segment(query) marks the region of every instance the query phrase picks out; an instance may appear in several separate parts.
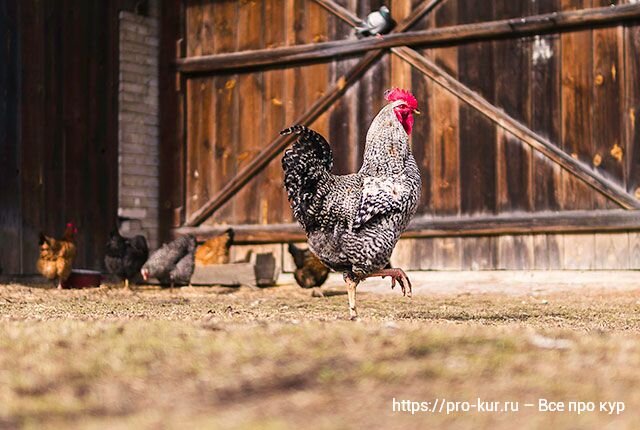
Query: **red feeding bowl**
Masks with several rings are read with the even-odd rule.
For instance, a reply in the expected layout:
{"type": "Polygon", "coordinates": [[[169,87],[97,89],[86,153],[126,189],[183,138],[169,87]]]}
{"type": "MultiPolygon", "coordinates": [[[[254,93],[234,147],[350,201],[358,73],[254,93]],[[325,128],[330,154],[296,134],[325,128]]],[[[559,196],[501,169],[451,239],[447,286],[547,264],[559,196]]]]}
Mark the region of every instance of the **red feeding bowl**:
{"type": "Polygon", "coordinates": [[[70,275],[66,281],[62,283],[63,288],[67,289],[74,288],[84,288],[99,287],[101,282],[101,273],[97,271],[77,269],[73,269],[70,275]]]}

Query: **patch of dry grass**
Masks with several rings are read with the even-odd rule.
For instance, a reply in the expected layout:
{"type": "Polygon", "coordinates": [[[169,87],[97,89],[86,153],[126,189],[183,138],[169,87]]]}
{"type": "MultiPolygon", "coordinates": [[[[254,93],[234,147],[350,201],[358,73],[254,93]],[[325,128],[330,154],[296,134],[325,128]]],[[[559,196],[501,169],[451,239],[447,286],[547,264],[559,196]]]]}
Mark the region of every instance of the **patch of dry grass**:
{"type": "Polygon", "coordinates": [[[338,295],[319,299],[310,297],[308,292],[289,286],[263,290],[208,288],[186,288],[172,291],[146,287],[132,292],[114,288],[74,291],[62,291],[13,285],[0,289],[0,426],[33,428],[134,428],[300,428],[366,428],[399,427],[513,428],[514,421],[524,427],[640,428],[640,371],[640,305],[635,293],[593,291],[586,294],[566,293],[541,297],[517,297],[501,295],[473,295],[403,298],[399,295],[359,295],[360,322],[347,321],[346,295],[338,295]],[[496,400],[521,402],[519,413],[400,414],[391,412],[392,398],[424,401],[442,398],[452,401],[496,400]],[[625,401],[627,411],[616,417],[598,411],[578,416],[573,413],[539,413],[521,404],[538,400],[625,401]],[[537,340],[563,339],[562,349],[544,348],[537,340]]]}

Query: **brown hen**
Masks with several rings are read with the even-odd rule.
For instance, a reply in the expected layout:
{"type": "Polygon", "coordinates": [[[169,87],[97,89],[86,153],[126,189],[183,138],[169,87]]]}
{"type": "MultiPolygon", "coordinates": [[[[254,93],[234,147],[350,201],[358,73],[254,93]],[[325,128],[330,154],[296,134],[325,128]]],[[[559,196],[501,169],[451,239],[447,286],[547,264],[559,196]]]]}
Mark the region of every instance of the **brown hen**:
{"type": "Polygon", "coordinates": [[[315,293],[319,296],[324,295],[318,288],[327,280],[330,270],[308,249],[298,247],[292,243],[289,242],[288,249],[293,258],[296,268],[294,272],[294,277],[299,286],[303,288],[314,288],[315,293]]]}
{"type": "Polygon", "coordinates": [[[72,265],[76,255],[75,234],[77,233],[77,229],[72,223],[68,223],[63,236],[60,240],[40,233],[39,245],[40,251],[36,266],[39,273],[46,278],[55,282],[57,279],[57,286],[60,290],[64,281],[71,275],[72,265]]]}
{"type": "Polygon", "coordinates": [[[229,263],[230,255],[230,248],[233,242],[234,237],[234,233],[233,229],[229,228],[225,232],[218,236],[209,239],[196,249],[195,260],[197,266],[202,266],[218,264],[225,264],[229,263]]]}

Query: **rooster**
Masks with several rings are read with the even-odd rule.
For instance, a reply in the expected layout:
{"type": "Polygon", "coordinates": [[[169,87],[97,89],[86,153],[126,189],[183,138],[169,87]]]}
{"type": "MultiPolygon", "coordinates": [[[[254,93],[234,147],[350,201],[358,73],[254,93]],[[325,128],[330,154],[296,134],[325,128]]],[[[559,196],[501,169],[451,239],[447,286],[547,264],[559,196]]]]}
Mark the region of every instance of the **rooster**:
{"type": "Polygon", "coordinates": [[[390,276],[392,289],[399,282],[403,294],[411,296],[411,283],[402,269],[387,267],[393,249],[417,208],[421,187],[420,173],[409,145],[409,138],[414,122],[413,114],[419,114],[417,99],[409,92],[399,88],[385,91],[385,99],[389,102],[375,117],[367,133],[362,166],[357,173],[339,176],[331,173],[333,163],[331,147],[322,135],[302,125],[295,125],[280,132],[284,135],[295,133],[298,137],[292,148],[286,151],[282,160],[285,187],[294,216],[306,232],[310,249],[329,268],[342,272],[347,288],[351,320],[357,318],[356,301],[356,287],[365,278],[377,276],[390,276]]]}
{"type": "Polygon", "coordinates": [[[290,242],[287,249],[293,258],[296,269],[294,272],[294,277],[298,285],[303,288],[313,288],[316,296],[324,296],[319,288],[327,279],[329,274],[329,269],[308,249],[298,247],[290,242]]]}
{"type": "Polygon", "coordinates": [[[76,254],[75,236],[78,230],[71,222],[66,225],[64,236],[60,239],[56,239],[40,233],[39,242],[39,257],[36,264],[38,272],[46,278],[55,282],[57,279],[57,288],[62,290],[62,284],[69,277],[76,254]]]}
{"type": "Polygon", "coordinates": [[[147,242],[144,236],[138,235],[132,238],[126,238],[120,235],[117,229],[111,233],[106,247],[104,263],[108,271],[113,274],[124,280],[125,288],[129,288],[129,282],[136,277],[149,256],[149,252],[147,242]]]}
{"type": "Polygon", "coordinates": [[[188,285],[194,270],[194,256],[196,248],[196,241],[194,237],[189,235],[179,237],[170,243],[164,245],[153,253],[142,267],[141,272],[144,280],[148,281],[151,276],[159,280],[161,284],[173,286],[176,285],[188,285]]]}

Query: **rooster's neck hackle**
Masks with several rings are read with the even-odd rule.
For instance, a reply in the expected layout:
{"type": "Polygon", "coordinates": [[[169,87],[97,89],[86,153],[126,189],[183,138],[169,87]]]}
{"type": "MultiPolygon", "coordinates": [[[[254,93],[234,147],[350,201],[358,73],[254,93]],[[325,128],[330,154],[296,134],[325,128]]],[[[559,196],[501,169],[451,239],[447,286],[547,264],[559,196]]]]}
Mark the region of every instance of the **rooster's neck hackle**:
{"type": "Polygon", "coordinates": [[[397,174],[403,170],[405,166],[405,160],[410,153],[409,142],[409,137],[393,110],[396,103],[391,103],[383,108],[374,119],[367,133],[365,149],[363,157],[363,164],[360,170],[360,173],[371,176],[378,176],[392,174],[397,174]]]}

